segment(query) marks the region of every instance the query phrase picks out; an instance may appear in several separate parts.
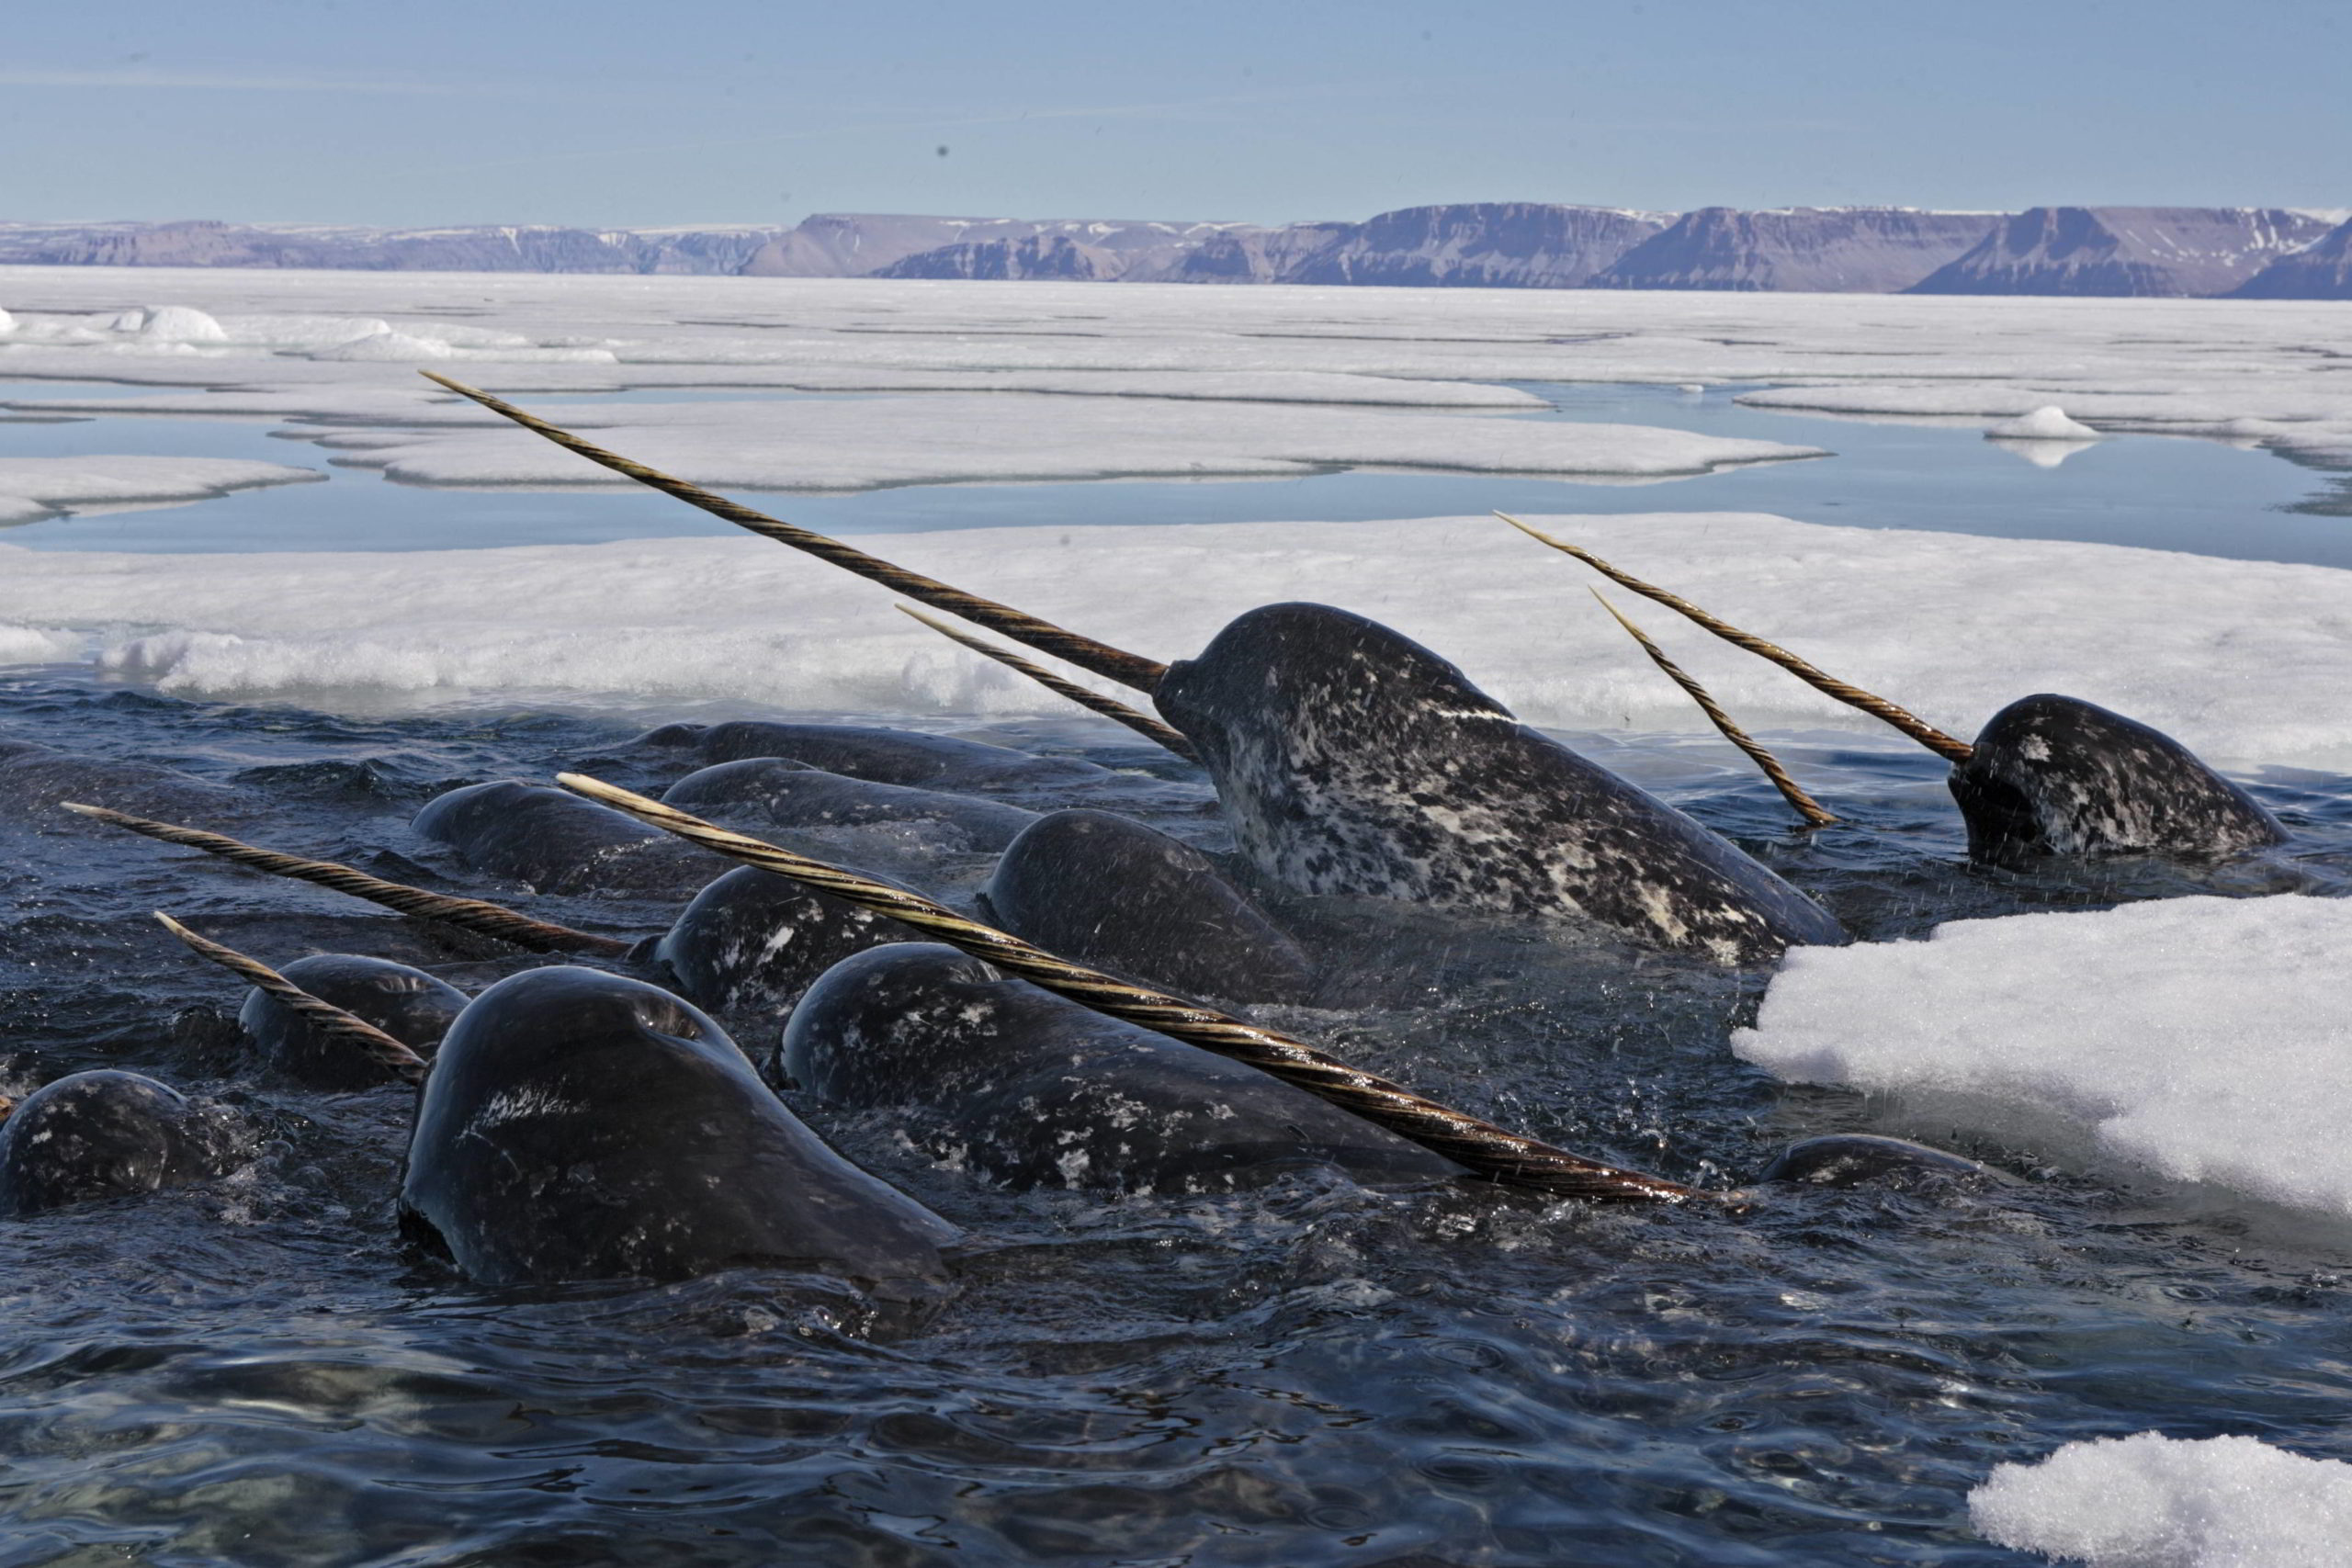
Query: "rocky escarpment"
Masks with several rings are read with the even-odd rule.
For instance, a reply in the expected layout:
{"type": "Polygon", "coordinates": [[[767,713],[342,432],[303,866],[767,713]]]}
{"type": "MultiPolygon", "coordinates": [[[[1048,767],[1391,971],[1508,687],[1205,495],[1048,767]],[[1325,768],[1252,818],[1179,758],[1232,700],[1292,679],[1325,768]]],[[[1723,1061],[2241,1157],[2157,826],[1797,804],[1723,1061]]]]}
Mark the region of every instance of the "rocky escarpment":
{"type": "Polygon", "coordinates": [[[973,225],[953,243],[909,254],[866,272],[863,276],[904,278],[1048,279],[1081,281],[1148,281],[1164,279],[1204,243],[1248,226],[1214,223],[1178,223],[1136,220],[1062,220],[1041,222],[999,221],[973,225]]]}
{"type": "Polygon", "coordinates": [[[1484,202],[1408,208],[1363,220],[1276,224],[1090,220],[1044,220],[851,213],[816,214],[791,230],[718,227],[595,231],[540,225],[399,230],[209,222],[0,223],[0,264],[278,267],[1361,286],[2289,298],[2345,299],[2352,241],[2339,227],[2346,215],[2274,209],[2038,208],[2018,215],[1940,212],[1900,208],[1703,209],[1679,216],[1565,204],[1484,202]]]}
{"type": "Polygon", "coordinates": [[[1905,209],[1799,209],[1753,212],[1719,207],[1693,210],[1627,252],[1589,282],[1598,288],[1889,293],[1909,288],[1979,243],[2003,220],[1999,214],[1939,212],[1905,209]]]}
{"type": "Polygon", "coordinates": [[[1268,284],[1295,281],[1296,270],[1308,259],[1355,233],[1363,225],[1344,222],[1306,222],[1272,228],[1240,225],[1223,228],[1178,257],[1163,275],[1163,280],[1186,283],[1268,284]]]}
{"type": "Polygon", "coordinates": [[[165,223],[0,224],[0,264],[591,273],[734,274],[781,230],[755,228],[594,231],[548,226],[511,226],[380,231],[346,226],[234,225],[208,220],[165,223]]]}
{"type": "Polygon", "coordinates": [[[1909,292],[1933,294],[2201,297],[2230,293],[2280,257],[2310,246],[2328,231],[2325,220],[2287,209],[2112,208],[2047,207],[2032,209],[2007,220],[1973,249],[1917,284],[1909,292]]]}
{"type": "Polygon", "coordinates": [[[1531,203],[1476,203],[1414,208],[1381,214],[1361,224],[1316,226],[1331,231],[1319,248],[1304,253],[1273,279],[1284,283],[1442,287],[1577,288],[1668,224],[1668,215],[1614,209],[1531,203]]]}
{"type": "Polygon", "coordinates": [[[2231,298],[2288,299],[2352,299],[2352,220],[2334,228],[2311,246],[2273,261],[2231,293],[2231,298]]]}

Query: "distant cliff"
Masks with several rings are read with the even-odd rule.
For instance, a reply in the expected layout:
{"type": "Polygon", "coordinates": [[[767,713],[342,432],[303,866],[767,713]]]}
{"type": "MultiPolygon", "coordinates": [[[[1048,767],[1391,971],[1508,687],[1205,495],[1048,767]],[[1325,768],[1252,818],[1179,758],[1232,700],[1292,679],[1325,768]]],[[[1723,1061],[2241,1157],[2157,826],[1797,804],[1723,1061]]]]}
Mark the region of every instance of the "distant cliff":
{"type": "Polygon", "coordinates": [[[2324,219],[2280,209],[2110,208],[2034,208],[2005,220],[1978,245],[1911,288],[1911,293],[1958,294],[2199,297],[2229,293],[2281,256],[2307,247],[2328,231],[2324,219]]]}
{"type": "Polygon", "coordinates": [[[1215,223],[1175,223],[1136,220],[1072,220],[1035,222],[994,220],[969,224],[953,243],[905,254],[862,276],[906,278],[1056,279],[1080,281],[1163,281],[1203,244],[1250,226],[1215,223]]]}
{"type": "Polygon", "coordinates": [[[2231,298],[2288,299],[2352,299],[2352,220],[2333,229],[2306,249],[2278,258],[2231,293],[2231,298]]]}
{"type": "Polygon", "coordinates": [[[1386,213],[1331,234],[1320,248],[1303,254],[1273,280],[1299,284],[1538,288],[1580,288],[1630,249],[1667,227],[1670,215],[1599,208],[1527,203],[1479,203],[1415,208],[1386,213]]]}
{"type": "Polygon", "coordinates": [[[1408,208],[1365,220],[1287,225],[820,213],[789,229],[754,226],[596,231],[540,225],[392,230],[317,225],[235,225],[212,221],[0,224],[0,264],[587,273],[1421,287],[2346,298],[2352,243],[2335,215],[2276,209],[2038,208],[2014,216],[1870,207],[1747,210],[1715,207],[1676,215],[1564,204],[1487,202],[1408,208]]]}
{"type": "Polygon", "coordinates": [[[1719,207],[1694,210],[1630,250],[1590,281],[1591,287],[1618,288],[1878,293],[1909,288],[1982,241],[2003,220],[2000,214],[1930,212],[1906,209],[1801,209],[1752,212],[1719,207]]]}
{"type": "Polygon", "coordinates": [[[588,231],[542,225],[407,230],[286,225],[240,226],[206,220],[165,223],[0,224],[0,264],[314,268],[369,270],[736,274],[778,229],[588,231]]]}

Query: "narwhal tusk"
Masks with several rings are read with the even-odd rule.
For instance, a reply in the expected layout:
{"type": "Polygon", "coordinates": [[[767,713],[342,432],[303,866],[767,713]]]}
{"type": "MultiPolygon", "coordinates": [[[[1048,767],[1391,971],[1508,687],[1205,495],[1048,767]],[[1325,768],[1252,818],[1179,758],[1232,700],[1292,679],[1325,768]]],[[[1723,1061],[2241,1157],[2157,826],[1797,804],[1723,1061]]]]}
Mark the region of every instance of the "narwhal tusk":
{"type": "Polygon", "coordinates": [[[403,914],[438,920],[537,952],[582,952],[616,954],[628,951],[631,942],[536,919],[486,901],[445,895],[379,879],[342,863],[300,858],[247,844],[224,835],[147,819],[100,807],[67,802],[64,809],[175,845],[197,849],[250,869],[311,883],[381,905],[403,914]]]}
{"type": "Polygon", "coordinates": [[[1198,761],[1198,754],[1181,731],[1126,705],[1088,690],[1010,650],[984,641],[904,604],[897,607],[919,622],[964,647],[1023,674],[1052,692],[1129,728],[1188,761],[1198,761]]]}
{"type": "Polygon", "coordinates": [[[1746,733],[1712,697],[1703,685],[1669,660],[1657,644],[1597,591],[1592,589],[1594,597],[1638,644],[1657,666],[1688,694],[1720,732],[1751,759],[1809,827],[1826,826],[1840,820],[1800,787],[1770,751],[1746,733]]]}
{"type": "Polygon", "coordinates": [[[772,540],[800,549],[930,606],[956,615],[1148,694],[1155,689],[1167,666],[1066,630],[1036,617],[893,565],[834,538],[769,516],[694,484],[596,446],[493,396],[428,370],[420,370],[428,379],[593,462],[772,540]]]}
{"type": "Polygon", "coordinates": [[[1895,704],[1836,679],[1788,650],[1730,625],[1682,598],[1623,571],[1591,553],[1498,512],[1495,515],[1532,537],[1581,561],[1626,588],[1677,611],[1715,635],[1777,665],[1827,695],[1881,719],[1929,750],[1958,764],[1973,755],[1973,747],[1932,727],[1895,704]]]}
{"type": "Polygon", "coordinates": [[[161,910],[153,914],[164,928],[201,956],[234,973],[327,1032],[369,1054],[390,1071],[411,1081],[421,1081],[430,1067],[424,1059],[402,1042],[350,1013],[301,989],[268,965],[194,932],[161,910]]]}
{"type": "Polygon", "coordinates": [[[1350,1066],[1303,1042],[1155,989],[1138,986],[1069,962],[922,897],[721,829],[666,805],[582,775],[559,774],[560,784],[706,848],[790,878],[915,928],[1021,978],[1106,1015],[1144,1027],[1254,1067],[1501,1183],[1556,1195],[1591,1199],[1682,1201],[1700,1197],[1729,1197],[1588,1159],[1433,1101],[1381,1077],[1350,1066]]]}

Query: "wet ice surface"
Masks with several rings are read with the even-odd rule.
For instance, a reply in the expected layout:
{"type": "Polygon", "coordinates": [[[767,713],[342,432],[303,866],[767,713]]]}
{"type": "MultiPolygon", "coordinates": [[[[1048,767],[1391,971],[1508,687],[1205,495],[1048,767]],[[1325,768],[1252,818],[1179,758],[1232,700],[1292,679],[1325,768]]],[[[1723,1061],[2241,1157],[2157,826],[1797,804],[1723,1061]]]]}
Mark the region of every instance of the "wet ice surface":
{"type": "MultiPolygon", "coordinates": [[[[254,1158],[221,1182],[8,1225],[9,1284],[0,1294],[0,1502],[17,1562],[596,1562],[1772,1563],[2027,1563],[1972,1532],[1965,1498],[1997,1462],[2037,1458],[2073,1437],[2250,1433],[2317,1458],[2352,1458],[2339,1416],[2352,1387],[2352,1238],[2253,1228],[2226,1203],[2073,1174],[2037,1147],[1963,1141],[2008,1178],[1953,1188],[1785,1194],[1745,1214],[1552,1207],[1481,1190],[1377,1195],[1313,1178],[1214,1201],[1002,1194],[923,1158],[888,1120],[800,1107],[838,1146],[978,1235],[951,1294],[919,1314],[882,1321],[847,1287],[750,1269],[680,1285],[481,1292],[400,1247],[390,1215],[407,1092],[314,1096],[257,1080],[229,1026],[241,992],[143,919],[156,906],[269,961],[323,947],[421,962],[469,989],[535,961],[45,811],[0,804],[0,1007],[9,1020],[6,1089],[88,1065],[129,1065],[229,1103],[254,1158]]],[[[1782,1089],[1727,1050],[1762,981],[1544,942],[1528,931],[1290,906],[1327,953],[1358,953],[1361,1006],[1268,1017],[1419,1088],[1584,1151],[1719,1186],[1746,1178],[1791,1137],[1880,1125],[1880,1107],[1837,1089],[1782,1089]]],[[[0,735],[178,767],[238,792],[210,820],[243,836],[394,876],[524,901],[406,833],[414,806],[446,784],[576,766],[630,785],[667,777],[623,741],[661,709],[584,714],[513,707],[376,719],[172,701],[60,670],[0,684],[0,735]]],[[[1833,736],[1784,744],[1790,762],[1853,820],[1807,840],[1727,750],[1679,738],[1578,736],[1577,743],[1741,839],[1875,940],[1919,933],[1941,920],[2190,893],[2341,892],[2334,862],[2352,847],[2352,780],[2256,784],[2300,834],[2291,855],[2214,874],[2115,866],[2092,880],[1970,872],[1933,760],[1833,736]]],[[[1187,770],[1090,723],[1023,722],[977,734],[1131,767],[1127,807],[1215,849],[1220,834],[1187,770]]],[[[533,911],[598,930],[654,930],[667,908],[603,900],[533,899],[533,911]]],[[[986,864],[900,845],[933,890],[961,899],[986,864]]],[[[730,1020],[755,1053],[775,1027],[730,1020]]]]}
{"type": "Polygon", "coordinates": [[[2243,1436],[2182,1441],[2152,1433],[2068,1445],[2038,1466],[2005,1466],[1972,1496],[1972,1517],[1986,1537],[2097,1568],[2300,1568],[2338,1560],[2352,1531],[2352,1465],[2296,1456],[2243,1436]]]}
{"type": "Polygon", "coordinates": [[[2069,1163],[2093,1153],[2181,1181],[2208,1181],[2287,1207],[2352,1220],[2352,1165],[2342,1134],[2342,1110],[2352,1099],[2352,1030],[2346,1026],[2344,953],[2352,943],[2352,904],[2337,897],[2172,898],[2109,909],[1947,923],[1927,942],[1877,942],[1792,953],[1774,981],[1756,1027],[1735,1035],[1734,1051],[1789,1081],[1839,1083],[1928,1101],[1954,1122],[2081,1141],[2069,1163]]]}

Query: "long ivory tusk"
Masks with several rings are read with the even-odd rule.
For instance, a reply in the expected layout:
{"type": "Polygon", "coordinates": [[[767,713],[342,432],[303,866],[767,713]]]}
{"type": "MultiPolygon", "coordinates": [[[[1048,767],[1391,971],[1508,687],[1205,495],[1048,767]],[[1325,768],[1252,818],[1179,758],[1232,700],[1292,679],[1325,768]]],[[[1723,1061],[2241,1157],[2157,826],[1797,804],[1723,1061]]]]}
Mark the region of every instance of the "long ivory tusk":
{"type": "Polygon", "coordinates": [[[366,1051],[389,1070],[411,1082],[421,1081],[430,1068],[425,1060],[402,1042],[350,1013],[301,989],[268,965],[194,932],[161,910],[153,915],[168,931],[201,956],[234,973],[326,1032],[366,1051]]]}
{"type": "Polygon", "coordinates": [[[948,612],[1148,694],[1157,686],[1167,667],[884,561],[835,538],[775,519],[707,490],[601,447],[495,397],[434,372],[421,369],[419,374],[584,458],[770,539],[809,553],[919,602],[948,612]]]}
{"type": "Polygon", "coordinates": [[[1688,694],[1722,734],[1748,756],[1810,827],[1826,826],[1840,820],[1800,787],[1770,751],[1747,735],[1722,708],[1701,683],[1667,657],[1660,647],[1595,589],[1592,595],[1635,640],[1655,664],[1688,694]]]}
{"type": "Polygon", "coordinates": [[[67,802],[64,809],[172,844],[196,849],[248,868],[317,885],[387,907],[403,914],[439,920],[538,952],[584,952],[615,954],[628,952],[631,942],[536,919],[485,901],[440,894],[379,879],[342,863],[301,858],[250,845],[221,834],[151,820],[100,807],[67,802]]]}
{"type": "Polygon", "coordinates": [[[1588,1159],[1435,1102],[1381,1077],[1351,1066],[1303,1042],[1191,1002],[1070,963],[913,894],[716,827],[666,805],[582,775],[565,773],[557,780],[561,785],[719,853],[799,881],[933,935],[988,963],[1089,1008],[1253,1066],[1497,1181],[1556,1195],[1593,1199],[1680,1201],[1711,1195],[1676,1182],[1588,1159]]]}
{"type": "Polygon", "coordinates": [[[1198,754],[1181,731],[1126,705],[1088,690],[1010,650],[984,641],[904,604],[896,606],[914,619],[968,649],[1022,673],[1051,692],[1134,730],[1185,760],[1198,761],[1198,754]]]}
{"type": "Polygon", "coordinates": [[[1730,625],[1682,598],[1619,570],[1590,552],[1559,539],[1498,511],[1495,515],[1532,538],[1581,561],[1626,588],[1677,611],[1712,633],[1781,667],[1823,693],[1883,720],[1929,750],[1958,764],[1970,760],[1973,747],[1932,727],[1897,705],[1837,679],[1788,650],[1730,625]]]}

